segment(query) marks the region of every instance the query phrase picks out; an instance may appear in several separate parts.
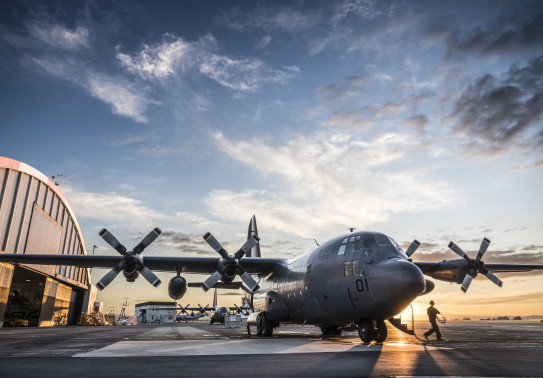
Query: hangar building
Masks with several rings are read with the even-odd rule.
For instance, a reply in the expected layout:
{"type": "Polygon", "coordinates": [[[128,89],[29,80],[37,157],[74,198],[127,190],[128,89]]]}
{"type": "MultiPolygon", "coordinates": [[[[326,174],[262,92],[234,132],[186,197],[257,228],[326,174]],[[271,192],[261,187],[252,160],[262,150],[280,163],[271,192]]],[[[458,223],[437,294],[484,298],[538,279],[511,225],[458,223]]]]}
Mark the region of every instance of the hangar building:
{"type": "MultiPolygon", "coordinates": [[[[4,157],[0,157],[0,253],[65,254],[86,254],[86,248],[80,227],[73,211],[56,184],[45,175],[27,164],[4,157]]],[[[96,287],[91,284],[89,268],[62,266],[0,263],[0,326],[11,325],[49,326],[67,324],[75,324],[81,312],[90,312],[96,296],[96,287]]]]}

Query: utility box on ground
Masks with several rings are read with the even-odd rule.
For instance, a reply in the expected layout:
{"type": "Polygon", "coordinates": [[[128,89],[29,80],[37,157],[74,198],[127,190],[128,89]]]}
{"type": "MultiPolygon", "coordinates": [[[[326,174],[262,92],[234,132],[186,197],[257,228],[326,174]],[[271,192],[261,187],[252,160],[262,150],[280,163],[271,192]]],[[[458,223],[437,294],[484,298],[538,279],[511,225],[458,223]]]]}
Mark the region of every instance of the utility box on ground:
{"type": "Polygon", "coordinates": [[[227,314],[225,317],[224,327],[227,328],[241,328],[241,315],[238,314],[234,315],[227,314]]]}

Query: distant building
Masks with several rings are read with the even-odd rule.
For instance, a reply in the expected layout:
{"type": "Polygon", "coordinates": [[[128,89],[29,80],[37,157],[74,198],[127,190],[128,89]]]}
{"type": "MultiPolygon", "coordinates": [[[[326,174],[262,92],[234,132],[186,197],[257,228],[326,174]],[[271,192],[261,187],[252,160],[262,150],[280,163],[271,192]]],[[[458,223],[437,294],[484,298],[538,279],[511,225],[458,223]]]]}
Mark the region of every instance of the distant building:
{"type": "Polygon", "coordinates": [[[138,323],[175,323],[175,314],[176,302],[143,302],[145,303],[135,304],[135,315],[137,318],[138,323]]]}
{"type": "MultiPolygon", "coordinates": [[[[86,249],[82,233],[74,213],[57,185],[45,175],[34,168],[18,161],[0,156],[0,253],[86,255],[86,249]]],[[[62,266],[0,263],[0,326],[7,325],[21,324],[21,319],[25,320],[25,324],[36,326],[50,326],[60,324],[75,324],[81,312],[90,312],[96,297],[96,287],[91,284],[89,268],[62,266]]]]}

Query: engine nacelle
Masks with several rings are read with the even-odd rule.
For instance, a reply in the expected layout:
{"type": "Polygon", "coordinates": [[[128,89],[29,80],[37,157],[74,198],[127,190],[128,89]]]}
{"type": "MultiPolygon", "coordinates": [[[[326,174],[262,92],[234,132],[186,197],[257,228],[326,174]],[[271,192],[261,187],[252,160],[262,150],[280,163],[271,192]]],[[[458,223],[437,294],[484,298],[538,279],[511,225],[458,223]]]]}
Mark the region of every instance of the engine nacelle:
{"type": "Polygon", "coordinates": [[[139,272],[135,269],[134,269],[131,271],[123,270],[123,274],[128,282],[134,282],[139,276],[139,272]]]}
{"type": "Polygon", "coordinates": [[[183,297],[187,290],[187,282],[183,277],[179,276],[174,276],[170,281],[168,287],[168,292],[170,297],[175,300],[179,299],[183,297]]]}

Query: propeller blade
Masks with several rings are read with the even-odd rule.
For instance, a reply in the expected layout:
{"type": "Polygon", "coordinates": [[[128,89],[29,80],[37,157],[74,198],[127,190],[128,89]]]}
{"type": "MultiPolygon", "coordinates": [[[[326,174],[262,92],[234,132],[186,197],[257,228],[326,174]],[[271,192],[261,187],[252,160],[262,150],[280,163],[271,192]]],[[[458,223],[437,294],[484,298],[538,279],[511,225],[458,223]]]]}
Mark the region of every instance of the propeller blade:
{"type": "Polygon", "coordinates": [[[462,283],[461,289],[465,294],[468,289],[473,279],[473,278],[471,275],[467,274],[466,275],[462,283]]]}
{"type": "Polygon", "coordinates": [[[162,232],[157,226],[156,228],[151,231],[133,250],[133,252],[139,254],[155,240],[162,232]]]}
{"type": "Polygon", "coordinates": [[[203,283],[201,285],[202,289],[206,292],[210,289],[214,287],[218,281],[222,278],[222,275],[217,271],[216,271],[203,283]]]}
{"type": "Polygon", "coordinates": [[[220,243],[216,240],[212,234],[208,232],[203,237],[206,242],[217,252],[224,258],[226,259],[228,257],[228,253],[224,249],[220,243]]]}
{"type": "Polygon", "coordinates": [[[148,268],[142,265],[142,267],[139,271],[142,275],[152,286],[157,287],[162,283],[160,279],[148,268]]]}
{"type": "Polygon", "coordinates": [[[417,250],[420,245],[420,243],[419,241],[415,239],[410,245],[407,250],[406,253],[407,256],[409,257],[417,250]]]}
{"type": "Polygon", "coordinates": [[[206,314],[207,308],[208,307],[207,304],[205,308],[204,308],[199,304],[198,303],[199,310],[200,308],[199,312],[203,314],[206,314]]]}
{"type": "Polygon", "coordinates": [[[125,254],[127,250],[126,249],[107,229],[103,228],[99,233],[100,236],[111,246],[118,251],[121,255],[125,254]]]}
{"type": "Polygon", "coordinates": [[[252,235],[245,243],[234,255],[235,258],[239,259],[241,258],[249,251],[255,246],[259,243],[259,237],[255,235],[252,235]]]}
{"type": "Polygon", "coordinates": [[[451,241],[448,246],[451,250],[461,257],[462,257],[468,261],[469,262],[472,260],[464,253],[462,249],[453,242],[451,241]]]}
{"type": "Polygon", "coordinates": [[[111,283],[116,277],[124,268],[124,261],[122,261],[106,274],[96,285],[97,288],[101,291],[111,283]]]}
{"type": "Polygon", "coordinates": [[[488,247],[490,243],[490,240],[485,237],[482,242],[478,253],[476,259],[479,260],[482,258],[488,247]]]}
{"type": "Polygon", "coordinates": [[[499,287],[501,287],[503,286],[503,282],[496,276],[485,267],[480,268],[480,272],[484,275],[491,281],[499,287]]]}
{"type": "Polygon", "coordinates": [[[243,282],[250,291],[250,293],[253,293],[259,290],[260,288],[257,282],[240,266],[239,265],[240,270],[242,270],[240,277],[241,278],[243,282]]]}

